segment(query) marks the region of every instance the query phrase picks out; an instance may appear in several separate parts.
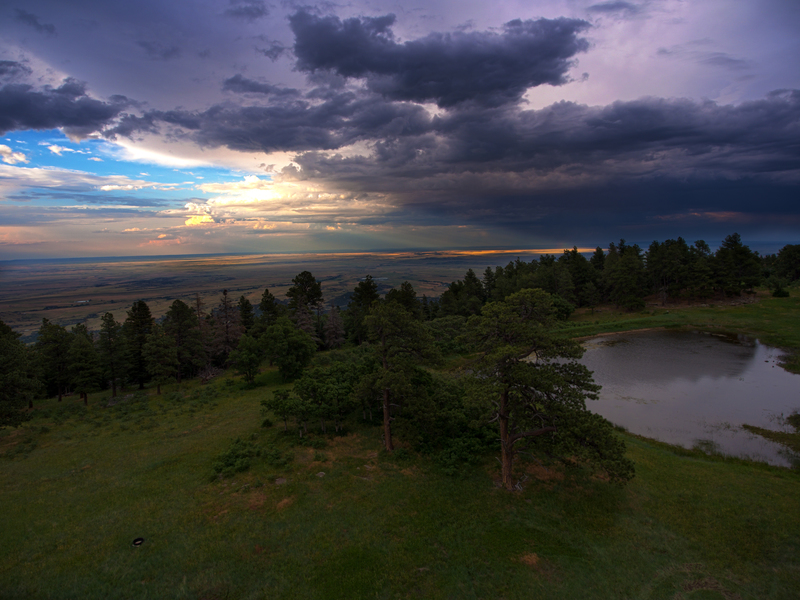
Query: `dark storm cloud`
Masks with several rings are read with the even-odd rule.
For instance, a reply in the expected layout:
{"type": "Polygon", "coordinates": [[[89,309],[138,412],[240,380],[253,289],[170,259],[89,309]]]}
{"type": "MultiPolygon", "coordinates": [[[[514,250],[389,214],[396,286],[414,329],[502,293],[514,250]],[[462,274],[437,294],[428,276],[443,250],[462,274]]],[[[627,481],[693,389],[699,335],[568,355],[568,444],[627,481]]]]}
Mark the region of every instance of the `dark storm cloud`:
{"type": "Polygon", "coordinates": [[[246,78],[240,74],[236,75],[223,81],[223,90],[241,94],[250,93],[277,96],[299,96],[298,90],[290,88],[282,88],[266,83],[259,82],[246,78]]]}
{"type": "Polygon", "coordinates": [[[0,60],[0,79],[5,80],[6,81],[28,76],[32,74],[32,70],[27,65],[14,61],[4,60],[0,60]]]}
{"type": "Polygon", "coordinates": [[[472,32],[434,33],[422,38],[402,43],[396,42],[391,29],[395,16],[352,18],[343,21],[334,16],[319,17],[302,9],[288,17],[295,36],[294,52],[298,59],[297,68],[305,71],[328,70],[349,78],[366,78],[369,88],[390,99],[421,102],[434,101],[441,107],[450,107],[469,101],[485,106],[496,106],[517,101],[528,88],[544,84],[559,85],[568,81],[567,73],[573,64],[575,55],[588,49],[588,42],[577,35],[590,26],[584,21],[566,18],[510,21],[503,26],[502,32],[472,32]]]}
{"type": "Polygon", "coordinates": [[[229,17],[238,18],[252,22],[256,20],[269,15],[269,11],[265,3],[261,0],[230,0],[230,4],[229,8],[225,10],[224,14],[229,17]]]}
{"type": "Polygon", "coordinates": [[[108,103],[90,98],[86,93],[85,84],[72,79],[66,79],[61,86],[55,88],[48,86],[38,90],[27,84],[6,84],[0,88],[0,134],[15,130],[63,128],[68,134],[82,136],[101,130],[116,118],[130,103],[126,98],[119,96],[112,97],[108,103]]]}
{"type": "MultiPolygon", "coordinates": [[[[175,127],[171,135],[191,140],[202,146],[213,147],[223,146],[240,151],[283,151],[330,150],[351,144],[357,141],[417,135],[430,129],[430,119],[426,111],[419,106],[403,103],[389,103],[374,95],[363,97],[351,92],[335,93],[320,103],[313,103],[301,98],[293,98],[291,91],[278,88],[277,99],[267,106],[216,105],[205,111],[193,112],[180,110],[147,112],[143,117],[126,116],[122,118],[118,127],[109,131],[107,135],[131,135],[137,131],[154,131],[159,122],[175,127]]],[[[231,85],[237,91],[257,91],[260,83],[234,77],[231,85]]]]}
{"type": "Polygon", "coordinates": [[[15,11],[15,19],[35,29],[37,32],[49,35],[56,35],[56,27],[52,24],[42,24],[37,16],[22,9],[17,8],[15,11]]]}
{"type": "MultiPolygon", "coordinates": [[[[394,136],[377,139],[373,156],[347,159],[311,154],[298,161],[326,178],[344,177],[352,167],[362,175],[370,165],[377,176],[416,179],[452,174],[535,173],[543,176],[562,171],[577,182],[583,176],[600,177],[612,175],[623,180],[641,177],[683,178],[688,168],[693,174],[780,175],[796,178],[800,172],[800,90],[789,90],[771,93],[767,98],[734,106],[680,99],[672,100],[649,98],[597,107],[561,102],[540,110],[499,109],[459,111],[433,119],[428,127],[399,131],[394,136]]],[[[504,183],[491,179],[488,185],[498,190],[504,183]]]]}

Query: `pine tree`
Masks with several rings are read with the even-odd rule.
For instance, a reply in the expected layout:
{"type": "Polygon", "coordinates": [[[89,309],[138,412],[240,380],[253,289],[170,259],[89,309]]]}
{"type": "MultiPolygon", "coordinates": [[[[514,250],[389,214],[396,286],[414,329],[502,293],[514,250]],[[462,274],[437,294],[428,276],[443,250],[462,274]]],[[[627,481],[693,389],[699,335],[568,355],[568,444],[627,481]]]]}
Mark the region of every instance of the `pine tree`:
{"type": "Polygon", "coordinates": [[[137,382],[140,390],[144,389],[144,383],[148,380],[149,376],[144,355],[144,346],[151,331],[154,323],[149,307],[144,301],[140,300],[133,303],[131,309],[127,312],[127,316],[122,329],[126,344],[127,356],[131,379],[137,382]]]}
{"type": "Polygon", "coordinates": [[[324,328],[325,343],[328,349],[334,349],[339,348],[345,343],[345,332],[343,323],[338,310],[332,303],[331,308],[328,314],[328,318],[324,328]]]}
{"type": "Polygon", "coordinates": [[[240,321],[240,314],[238,308],[233,303],[228,294],[228,290],[224,289],[220,303],[214,313],[215,329],[214,347],[215,361],[219,366],[224,365],[231,351],[235,349],[243,332],[243,328],[240,321]]]}
{"type": "Polygon", "coordinates": [[[229,359],[230,363],[234,366],[239,374],[243,376],[246,382],[253,383],[263,360],[263,352],[261,347],[256,339],[245,333],[239,340],[237,348],[231,352],[229,359]]]}
{"type": "Polygon", "coordinates": [[[179,384],[184,376],[190,377],[197,373],[207,362],[206,350],[203,343],[200,322],[195,311],[186,304],[180,300],[175,300],[170,307],[165,316],[163,326],[165,333],[174,340],[179,364],[176,376],[179,384]]]}
{"type": "Polygon", "coordinates": [[[179,362],[177,349],[174,339],[165,333],[164,328],[158,324],[154,324],[146,339],[143,349],[143,354],[147,369],[157,386],[157,394],[161,395],[161,386],[177,376],[179,369],[179,362]]]}
{"type": "Polygon", "coordinates": [[[67,355],[69,366],[70,382],[74,391],[78,393],[86,406],[88,402],[88,393],[94,391],[99,387],[98,382],[102,374],[102,368],[99,356],[84,326],[84,330],[76,328],[77,332],[73,332],[72,340],[67,355]]]}
{"type": "Polygon", "coordinates": [[[309,271],[303,271],[292,280],[293,284],[285,295],[289,298],[289,306],[290,310],[295,311],[301,306],[305,305],[310,311],[314,310],[321,306],[323,299],[321,285],[309,271]]]}
{"type": "Polygon", "coordinates": [[[44,318],[38,333],[37,341],[35,345],[44,381],[47,386],[48,394],[56,393],[58,397],[60,403],[69,381],[68,360],[67,355],[72,339],[71,335],[63,326],[55,324],[44,318]]]}
{"type": "Polygon", "coordinates": [[[249,333],[253,328],[255,324],[255,318],[252,304],[243,294],[238,301],[239,317],[241,325],[245,333],[249,333]]]}
{"type": "Polygon", "coordinates": [[[420,360],[434,361],[439,357],[434,342],[427,328],[397,303],[374,303],[369,314],[364,320],[370,341],[374,343],[381,362],[374,385],[382,391],[384,443],[386,451],[394,451],[391,428],[392,408],[404,394],[409,393],[410,379],[408,375],[420,360]]]}
{"type": "Polygon", "coordinates": [[[360,344],[365,341],[367,337],[367,333],[363,323],[364,318],[369,314],[370,308],[375,301],[379,299],[378,287],[371,275],[366,275],[363,281],[359,282],[354,289],[345,314],[345,326],[349,334],[356,344],[360,344]]]}
{"type": "Polygon", "coordinates": [[[117,386],[125,370],[125,349],[122,334],[122,325],[116,321],[111,313],[106,312],[101,320],[101,325],[98,337],[98,348],[104,380],[110,384],[112,389],[112,397],[117,397],[117,386]]]}
{"type": "Polygon", "coordinates": [[[0,320],[0,427],[16,427],[29,418],[24,411],[26,404],[32,409],[32,400],[42,386],[35,374],[34,359],[30,350],[19,340],[20,336],[0,320]]]}
{"type": "Polygon", "coordinates": [[[610,423],[586,409],[585,399],[596,399],[599,386],[595,385],[588,369],[575,361],[584,353],[579,342],[562,337],[558,329],[552,297],[542,290],[528,289],[513,294],[504,301],[486,304],[481,317],[471,317],[469,324],[471,340],[483,352],[472,365],[468,397],[471,403],[498,424],[500,436],[502,483],[507,489],[513,489],[513,460],[523,444],[545,444],[548,453],[560,454],[571,459],[600,466],[613,479],[624,482],[633,476],[633,464],[624,457],[625,444],[615,437],[610,423]]]}
{"type": "Polygon", "coordinates": [[[309,363],[316,352],[316,344],[309,335],[295,326],[288,317],[279,317],[275,323],[269,327],[260,340],[265,355],[278,366],[279,373],[285,382],[297,378],[309,363]]]}

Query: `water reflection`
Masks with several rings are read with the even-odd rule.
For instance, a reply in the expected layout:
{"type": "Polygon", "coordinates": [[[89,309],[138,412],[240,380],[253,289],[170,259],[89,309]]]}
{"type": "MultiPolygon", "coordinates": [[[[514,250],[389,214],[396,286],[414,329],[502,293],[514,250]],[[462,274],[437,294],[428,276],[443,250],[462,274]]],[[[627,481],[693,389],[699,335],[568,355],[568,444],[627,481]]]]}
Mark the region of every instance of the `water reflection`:
{"type": "Polygon", "coordinates": [[[603,387],[599,402],[589,402],[590,409],[635,433],[671,443],[750,458],[789,467],[798,459],[782,446],[743,430],[740,425],[745,424],[781,431],[780,417],[800,408],[800,376],[786,372],[778,365],[782,351],[742,336],[725,336],[698,332],[644,331],[597,337],[585,341],[586,352],[581,362],[593,371],[595,379],[603,387]]]}

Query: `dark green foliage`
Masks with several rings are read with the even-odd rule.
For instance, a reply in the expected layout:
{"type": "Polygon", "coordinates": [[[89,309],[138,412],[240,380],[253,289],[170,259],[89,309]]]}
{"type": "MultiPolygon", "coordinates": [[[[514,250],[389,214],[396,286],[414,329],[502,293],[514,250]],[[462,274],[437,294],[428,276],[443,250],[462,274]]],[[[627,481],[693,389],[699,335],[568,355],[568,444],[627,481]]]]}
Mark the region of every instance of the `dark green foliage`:
{"type": "Polygon", "coordinates": [[[555,294],[552,297],[552,301],[555,312],[556,318],[561,321],[567,321],[575,309],[575,306],[559,295],[555,294]]]}
{"type": "Polygon", "coordinates": [[[255,318],[252,303],[242,295],[238,301],[239,319],[242,327],[245,333],[251,332],[255,324],[255,318]]]}
{"type": "Polygon", "coordinates": [[[100,358],[90,338],[82,330],[78,330],[73,333],[72,340],[67,354],[68,368],[72,389],[80,394],[85,403],[88,402],[87,394],[98,389],[102,372],[100,358]]]}
{"type": "Polygon", "coordinates": [[[336,349],[341,347],[346,341],[346,336],[343,321],[336,306],[331,305],[330,311],[328,312],[327,319],[323,328],[325,345],[329,349],[336,349]]]}
{"type": "Polygon", "coordinates": [[[791,281],[795,281],[800,279],[800,244],[791,244],[783,247],[777,254],[776,267],[776,274],[791,281]]]}
{"type": "Polygon", "coordinates": [[[502,483],[508,489],[513,488],[513,461],[520,447],[541,447],[548,436],[557,436],[559,445],[571,452],[582,452],[569,455],[604,470],[611,478],[623,481],[632,476],[632,467],[624,457],[624,445],[615,441],[611,427],[607,427],[586,409],[586,399],[596,399],[599,387],[595,385],[588,369],[575,361],[584,353],[579,343],[558,335],[552,297],[542,290],[524,290],[507,298],[505,302],[486,304],[482,316],[471,319],[469,323],[474,344],[482,350],[482,354],[472,366],[468,394],[476,410],[482,408],[485,415],[498,423],[501,442],[502,483]]]}
{"type": "Polygon", "coordinates": [[[126,356],[121,324],[115,320],[112,314],[107,312],[101,319],[101,326],[98,335],[97,347],[102,369],[102,378],[112,387],[112,398],[117,396],[117,386],[122,382],[122,376],[126,369],[126,356]]]}
{"type": "Polygon", "coordinates": [[[0,428],[7,426],[16,427],[29,418],[23,411],[31,403],[33,398],[40,389],[41,385],[35,374],[35,365],[31,351],[19,340],[19,335],[14,332],[4,323],[0,320],[0,428]]]}
{"type": "Polygon", "coordinates": [[[398,416],[396,426],[398,433],[418,451],[435,456],[438,463],[448,475],[455,475],[462,471],[465,465],[474,464],[483,459],[487,452],[496,447],[496,433],[481,420],[482,413],[466,402],[464,380],[434,373],[418,368],[409,374],[414,393],[408,396],[403,403],[402,411],[398,416]]]}
{"type": "Polygon", "coordinates": [[[148,335],[143,351],[147,369],[157,386],[157,393],[161,394],[161,386],[177,376],[179,369],[178,351],[173,338],[165,333],[164,328],[155,323],[148,335]]]}
{"type": "Polygon", "coordinates": [[[286,468],[294,461],[294,454],[291,452],[283,452],[275,447],[264,451],[263,456],[268,464],[273,467],[280,468],[286,468]]]}
{"type": "Polygon", "coordinates": [[[428,321],[425,324],[430,332],[441,355],[446,356],[466,352],[468,349],[462,337],[466,330],[465,328],[467,319],[463,316],[455,315],[442,317],[428,321]]]}
{"type": "Polygon", "coordinates": [[[737,232],[726,237],[721,246],[715,254],[714,266],[719,288],[725,295],[740,295],[743,290],[751,289],[760,284],[762,276],[760,261],[758,254],[742,243],[741,237],[737,232]]]}
{"type": "Polygon", "coordinates": [[[292,281],[293,285],[289,289],[286,294],[289,299],[289,306],[290,310],[295,311],[301,306],[305,306],[310,310],[318,309],[322,304],[323,300],[321,285],[309,271],[303,271],[296,276],[292,281]]]}
{"type": "Polygon", "coordinates": [[[473,270],[469,268],[463,280],[452,282],[447,290],[441,295],[439,308],[441,316],[461,315],[466,317],[475,314],[479,314],[486,297],[485,291],[481,280],[477,278],[473,270]]]}
{"type": "Polygon", "coordinates": [[[289,390],[283,389],[279,389],[274,391],[271,397],[261,401],[262,411],[267,410],[272,412],[275,416],[284,421],[284,430],[288,432],[288,417],[292,416],[292,407],[289,390]]]}
{"type": "Polygon", "coordinates": [[[236,473],[245,471],[249,469],[251,465],[251,459],[262,455],[262,449],[251,442],[237,437],[228,449],[217,457],[212,466],[214,471],[222,477],[229,477],[236,473]]]}
{"type": "Polygon", "coordinates": [[[386,302],[393,302],[400,305],[413,316],[418,319],[422,317],[421,305],[416,296],[416,293],[412,285],[407,281],[402,283],[399,289],[393,289],[388,292],[385,298],[386,302]]]}
{"type": "Polygon", "coordinates": [[[130,379],[138,383],[139,389],[144,389],[144,383],[149,380],[149,374],[147,370],[144,348],[154,323],[149,307],[144,301],[140,300],[133,303],[131,309],[127,311],[127,317],[123,325],[122,331],[125,342],[130,379]]]}
{"type": "Polygon", "coordinates": [[[614,247],[611,243],[603,275],[604,282],[607,288],[610,301],[619,307],[631,311],[644,309],[644,297],[647,291],[646,280],[646,274],[641,252],[638,246],[626,246],[624,240],[620,240],[620,250],[614,253],[614,247]]]}
{"type": "Polygon", "coordinates": [[[437,361],[439,357],[429,331],[400,305],[393,303],[374,303],[364,322],[370,341],[375,345],[379,360],[379,369],[374,376],[373,387],[382,391],[382,397],[385,449],[391,453],[393,446],[390,424],[392,412],[392,405],[399,405],[404,397],[410,396],[413,392],[409,380],[408,374],[420,360],[428,360],[430,364],[437,361]]]}
{"type": "Polygon", "coordinates": [[[174,300],[166,314],[162,325],[166,334],[174,340],[179,365],[177,373],[178,383],[185,377],[190,377],[194,375],[205,365],[207,360],[199,322],[196,312],[181,300],[174,300]]]}
{"type": "Polygon", "coordinates": [[[213,314],[214,326],[213,360],[216,365],[221,367],[225,365],[231,352],[237,347],[240,338],[244,331],[240,318],[240,312],[228,294],[228,290],[224,289],[218,306],[213,314]]]}
{"type": "Polygon", "coordinates": [[[243,376],[246,382],[253,383],[263,360],[263,350],[261,344],[254,338],[246,334],[239,339],[238,347],[229,355],[229,361],[236,369],[239,374],[243,376]]]}
{"type": "Polygon", "coordinates": [[[69,372],[67,355],[71,341],[71,336],[62,325],[51,323],[46,317],[42,322],[35,345],[40,371],[48,395],[58,394],[59,402],[66,390],[69,380],[69,372]]]}
{"type": "Polygon", "coordinates": [[[378,288],[371,275],[368,275],[356,285],[344,316],[345,326],[349,336],[357,345],[367,340],[367,332],[363,323],[364,319],[368,314],[373,303],[379,299],[378,288]]]}
{"type": "Polygon", "coordinates": [[[304,404],[311,407],[311,413],[308,417],[320,421],[322,433],[326,431],[325,421],[333,420],[337,432],[343,419],[354,409],[353,391],[363,374],[363,366],[350,362],[339,361],[327,366],[315,366],[306,370],[301,378],[295,383],[294,392],[304,404]]]}
{"type": "Polygon", "coordinates": [[[309,335],[296,327],[288,317],[279,317],[274,325],[268,327],[262,339],[262,344],[266,355],[277,366],[284,381],[289,381],[298,377],[309,363],[316,352],[316,344],[309,335]]]}

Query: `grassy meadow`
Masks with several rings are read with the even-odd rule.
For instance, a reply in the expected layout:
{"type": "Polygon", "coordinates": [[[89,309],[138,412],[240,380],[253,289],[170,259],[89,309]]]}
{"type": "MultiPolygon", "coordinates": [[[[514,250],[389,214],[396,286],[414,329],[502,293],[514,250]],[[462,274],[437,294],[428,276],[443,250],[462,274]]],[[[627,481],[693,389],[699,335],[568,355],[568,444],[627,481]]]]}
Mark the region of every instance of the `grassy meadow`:
{"type": "MultiPolygon", "coordinates": [[[[381,427],[353,418],[340,435],[313,433],[302,440],[278,420],[263,428],[260,401],[282,385],[275,371],[265,370],[251,388],[230,374],[203,387],[198,382],[121,396],[109,407],[110,392],[90,395],[88,408],[77,399],[38,401],[31,420],[19,429],[0,431],[0,598],[195,598],[199,599],[346,598],[612,598],[673,599],[796,598],[800,587],[800,472],[682,449],[623,433],[637,475],[626,487],[616,487],[580,471],[531,461],[518,464],[523,491],[509,493],[497,487],[498,465],[493,455],[451,477],[432,459],[405,448],[391,455],[381,452],[381,427]],[[236,439],[261,455],[251,457],[248,471],[217,477],[214,465],[236,439]]],[[[689,327],[755,334],[764,341],[789,349],[800,349],[800,298],[795,297],[739,306],[660,308],[628,316],[611,310],[575,315],[569,324],[575,336],[643,327],[689,327]]]]}

